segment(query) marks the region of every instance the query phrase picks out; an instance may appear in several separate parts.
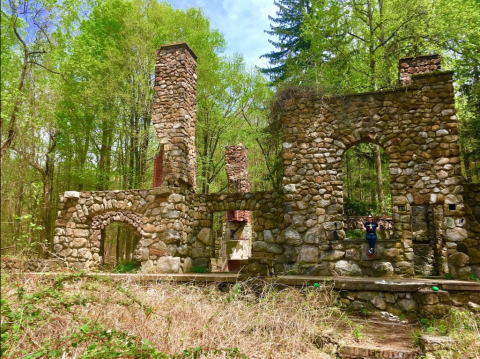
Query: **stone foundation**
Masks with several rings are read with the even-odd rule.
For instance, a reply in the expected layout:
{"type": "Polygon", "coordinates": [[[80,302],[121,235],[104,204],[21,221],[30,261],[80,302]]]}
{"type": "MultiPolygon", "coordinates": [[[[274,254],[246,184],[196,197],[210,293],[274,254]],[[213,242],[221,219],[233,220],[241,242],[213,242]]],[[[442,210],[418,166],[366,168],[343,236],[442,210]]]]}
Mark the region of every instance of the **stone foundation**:
{"type": "Polygon", "coordinates": [[[378,291],[340,291],[340,296],[339,303],[349,311],[359,313],[365,314],[369,312],[384,311],[396,316],[407,316],[413,318],[441,318],[445,316],[451,308],[462,310],[468,309],[476,312],[480,311],[480,298],[477,291],[439,291],[435,292],[427,289],[423,289],[418,291],[402,291],[398,292],[378,291]]]}

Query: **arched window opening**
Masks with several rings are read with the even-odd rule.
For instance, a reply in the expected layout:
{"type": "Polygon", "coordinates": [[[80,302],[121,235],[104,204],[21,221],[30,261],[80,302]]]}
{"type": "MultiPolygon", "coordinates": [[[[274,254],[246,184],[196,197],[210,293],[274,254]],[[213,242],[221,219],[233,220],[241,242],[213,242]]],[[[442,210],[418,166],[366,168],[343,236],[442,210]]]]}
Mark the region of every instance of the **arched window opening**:
{"type": "Polygon", "coordinates": [[[103,266],[109,269],[115,269],[118,271],[123,272],[130,271],[140,266],[140,263],[134,259],[134,252],[140,238],[135,233],[134,229],[122,223],[112,223],[105,227],[101,232],[101,247],[100,251],[103,258],[103,266]]]}
{"type": "Polygon", "coordinates": [[[363,238],[364,235],[361,226],[365,216],[371,214],[384,223],[383,229],[380,234],[379,238],[388,239],[391,234],[389,230],[392,226],[391,211],[391,193],[388,156],[380,146],[370,143],[361,143],[352,147],[345,152],[342,161],[343,183],[344,213],[346,218],[345,225],[347,238],[363,238]]]}

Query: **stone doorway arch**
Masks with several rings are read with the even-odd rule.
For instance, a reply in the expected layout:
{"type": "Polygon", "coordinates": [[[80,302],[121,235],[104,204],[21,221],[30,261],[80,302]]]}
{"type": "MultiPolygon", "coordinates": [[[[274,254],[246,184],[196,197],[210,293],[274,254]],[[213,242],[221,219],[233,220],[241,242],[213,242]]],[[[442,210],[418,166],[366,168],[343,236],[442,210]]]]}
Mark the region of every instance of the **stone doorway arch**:
{"type": "MultiPolygon", "coordinates": [[[[132,233],[138,238],[142,238],[144,234],[142,228],[144,224],[144,215],[129,211],[110,211],[96,216],[92,218],[90,240],[91,253],[93,252],[93,258],[97,264],[102,264],[104,261],[104,239],[102,239],[102,232],[109,224],[116,223],[123,224],[130,228],[132,233]]],[[[133,248],[133,258],[140,259],[141,254],[137,248],[133,248]]],[[[136,246],[138,248],[138,241],[136,246]]]]}

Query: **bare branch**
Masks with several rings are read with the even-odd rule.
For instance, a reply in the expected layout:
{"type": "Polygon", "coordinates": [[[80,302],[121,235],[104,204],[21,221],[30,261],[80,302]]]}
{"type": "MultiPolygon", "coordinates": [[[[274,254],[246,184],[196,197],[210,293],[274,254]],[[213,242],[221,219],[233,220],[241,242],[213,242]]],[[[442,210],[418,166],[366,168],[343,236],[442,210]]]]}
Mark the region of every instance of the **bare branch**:
{"type": "Polygon", "coordinates": [[[41,64],[34,61],[28,61],[29,64],[33,64],[39,66],[52,73],[62,76],[63,80],[66,81],[67,81],[63,73],[57,72],[48,68],[45,66],[41,64]]]}

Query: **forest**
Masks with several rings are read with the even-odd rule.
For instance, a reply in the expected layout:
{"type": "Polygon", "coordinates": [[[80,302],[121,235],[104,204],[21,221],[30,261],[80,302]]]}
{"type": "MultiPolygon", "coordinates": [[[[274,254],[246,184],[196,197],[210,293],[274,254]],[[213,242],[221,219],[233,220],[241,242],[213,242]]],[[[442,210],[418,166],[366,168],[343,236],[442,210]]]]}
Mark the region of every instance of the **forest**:
{"type": "MultiPolygon", "coordinates": [[[[397,69],[399,57],[436,53],[442,55],[442,70],[454,70],[457,111],[463,172],[466,180],[480,182],[480,2],[473,0],[276,0],[277,13],[270,17],[271,27],[267,32],[276,50],[264,55],[271,65],[260,69],[246,63],[241,54],[229,57],[224,54],[227,45],[223,35],[212,27],[200,8],[176,9],[170,3],[147,0],[2,0],[1,33],[1,239],[2,255],[44,256],[51,247],[59,193],[69,190],[79,191],[148,188],[152,186],[153,161],[160,148],[151,122],[153,94],[155,51],[160,45],[186,41],[198,56],[196,144],[198,150],[197,192],[204,193],[228,191],[224,163],[224,146],[242,143],[248,147],[249,175],[254,191],[282,188],[281,149],[281,125],[271,109],[279,93],[293,86],[313,87],[330,96],[398,87],[397,69]]],[[[347,215],[363,215],[367,212],[387,215],[389,210],[389,176],[387,156],[379,146],[362,144],[350,149],[344,156],[344,192],[347,215]]]]}

